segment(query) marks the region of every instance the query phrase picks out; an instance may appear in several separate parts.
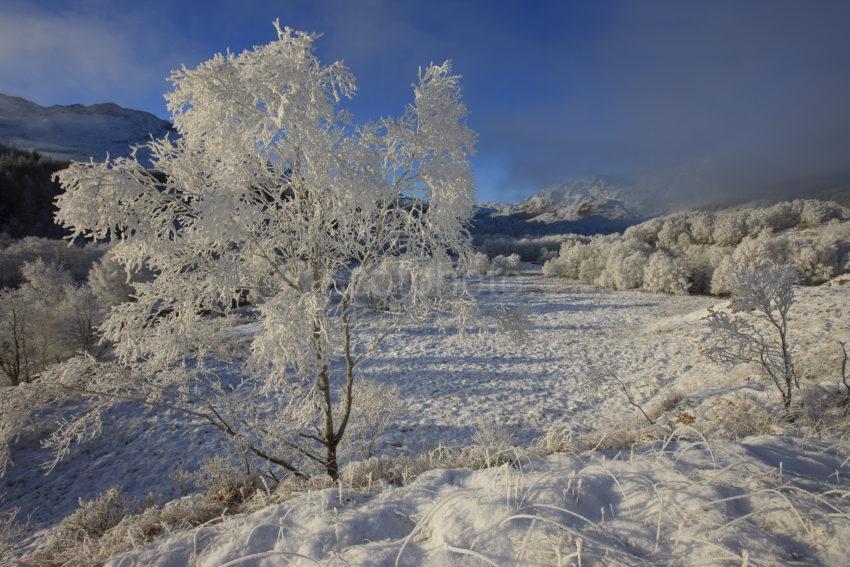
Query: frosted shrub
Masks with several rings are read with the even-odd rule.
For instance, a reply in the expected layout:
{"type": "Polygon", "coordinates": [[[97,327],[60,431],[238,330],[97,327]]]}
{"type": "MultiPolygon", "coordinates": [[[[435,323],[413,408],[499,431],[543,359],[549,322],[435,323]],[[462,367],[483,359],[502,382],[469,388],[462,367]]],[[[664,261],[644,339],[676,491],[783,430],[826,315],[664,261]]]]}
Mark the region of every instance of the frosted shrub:
{"type": "Polygon", "coordinates": [[[21,288],[32,301],[46,305],[52,305],[58,303],[64,294],[64,290],[69,286],[73,285],[72,275],[57,264],[47,263],[40,258],[35,261],[24,264],[22,271],[24,282],[21,288]]]}
{"type": "Polygon", "coordinates": [[[574,254],[571,250],[584,244],[574,241],[568,241],[561,244],[558,256],[546,262],[543,267],[543,274],[547,277],[561,277],[569,279],[578,279],[578,263],[572,260],[574,254]]]}
{"type": "Polygon", "coordinates": [[[673,215],[665,218],[664,223],[657,235],[657,245],[665,247],[688,246],[691,242],[691,238],[689,232],[689,226],[686,216],[682,215],[673,215]]]}
{"type": "Polygon", "coordinates": [[[709,245],[714,243],[713,237],[714,227],[714,215],[708,212],[693,212],[688,217],[688,228],[691,241],[695,244],[709,245]]]}
{"type": "Polygon", "coordinates": [[[816,200],[803,200],[800,216],[800,224],[806,226],[815,226],[833,219],[838,219],[842,218],[842,210],[840,206],[832,202],[816,200]]]}
{"type": "Polygon", "coordinates": [[[697,212],[681,213],[648,221],[628,228],[622,236],[595,237],[585,242],[564,242],[557,258],[548,260],[544,265],[543,274],[548,277],[562,277],[616,289],[638,288],[680,293],[684,287],[671,281],[661,282],[657,276],[671,265],[660,257],[656,259],[652,278],[646,279],[649,258],[660,251],[672,258],[679,276],[683,271],[690,284],[689,293],[730,294],[731,279],[737,271],[788,264],[794,266],[803,284],[819,284],[850,270],[850,223],[842,221],[844,210],[836,204],[810,200],[796,200],[762,208],[729,210],[717,213],[697,212]],[[774,233],[797,225],[806,206],[821,224],[817,232],[810,231],[778,234],[774,233]]]}
{"type": "Polygon", "coordinates": [[[541,264],[545,263],[549,260],[558,257],[558,250],[556,249],[542,248],[538,256],[536,261],[541,264]]]}
{"type": "Polygon", "coordinates": [[[814,285],[826,282],[834,276],[840,263],[840,241],[825,239],[815,239],[795,242],[790,252],[790,263],[797,269],[801,282],[808,285],[814,285]]]}
{"type": "Polygon", "coordinates": [[[351,455],[361,459],[367,459],[374,456],[377,441],[396,421],[403,412],[404,407],[399,396],[399,389],[396,385],[382,383],[371,380],[364,380],[358,392],[357,402],[352,410],[351,426],[348,443],[351,448],[351,455]]]}
{"type": "Polygon", "coordinates": [[[713,399],[703,405],[696,411],[697,419],[694,427],[707,436],[716,437],[728,437],[736,439],[754,435],[771,433],[771,419],[767,412],[760,406],[747,399],[729,395],[713,399]]]}
{"type": "Polygon", "coordinates": [[[528,237],[516,238],[500,236],[488,236],[477,245],[478,250],[491,258],[498,255],[507,256],[518,254],[523,261],[536,261],[546,249],[557,250],[563,242],[571,240],[581,240],[576,235],[568,234],[566,235],[556,235],[540,237],[528,237]]]}
{"type": "Polygon", "coordinates": [[[0,369],[10,383],[29,382],[36,375],[51,365],[79,352],[99,355],[102,350],[99,346],[98,324],[102,321],[104,313],[102,306],[87,285],[75,283],[70,274],[61,268],[38,259],[24,265],[22,270],[25,280],[19,289],[0,292],[0,328],[3,332],[0,338],[0,369]]]}
{"type": "Polygon", "coordinates": [[[80,500],[78,508],[59,523],[59,531],[64,537],[69,539],[98,538],[114,527],[135,510],[136,506],[135,502],[125,497],[119,488],[112,487],[94,499],[88,501],[80,500]]]}
{"type": "Polygon", "coordinates": [[[609,245],[605,269],[596,283],[604,287],[609,287],[619,290],[624,290],[642,288],[644,281],[644,268],[651,252],[650,246],[636,239],[628,239],[620,242],[614,242],[609,245]]]}
{"type": "Polygon", "coordinates": [[[766,229],[771,229],[774,231],[782,231],[797,226],[800,222],[801,207],[797,207],[791,202],[786,201],[764,208],[757,208],[749,211],[747,219],[748,232],[751,234],[757,234],[766,229]]]}
{"type": "Polygon", "coordinates": [[[520,266],[520,256],[517,254],[513,254],[507,257],[499,255],[493,258],[490,262],[489,272],[495,275],[515,275],[520,266]]]}
{"type": "Polygon", "coordinates": [[[746,217],[746,213],[741,211],[732,211],[717,216],[715,220],[715,225],[712,238],[715,243],[720,246],[734,246],[740,243],[747,233],[746,217]]]}
{"type": "Polygon", "coordinates": [[[205,491],[206,498],[212,501],[231,504],[245,501],[262,485],[256,474],[248,472],[243,464],[237,463],[233,460],[222,457],[214,457],[203,462],[195,475],[195,484],[205,491]]]}
{"type": "Polygon", "coordinates": [[[725,258],[732,255],[728,248],[700,245],[693,245],[684,250],[681,259],[690,276],[691,282],[690,293],[705,294],[712,292],[712,282],[715,271],[725,258]]]}
{"type": "Polygon", "coordinates": [[[653,218],[642,223],[628,227],[623,234],[626,239],[633,238],[644,242],[651,245],[656,245],[658,241],[658,235],[664,225],[664,220],[657,218],[653,218]]]}
{"type": "Polygon", "coordinates": [[[94,243],[83,247],[79,246],[70,246],[65,241],[34,237],[30,237],[15,241],[0,250],[0,287],[19,285],[23,279],[22,269],[25,264],[40,260],[46,264],[55,265],[61,267],[76,281],[84,281],[92,264],[100,258],[106,251],[106,246],[94,243]]]}
{"type": "Polygon", "coordinates": [[[661,251],[657,251],[651,255],[644,271],[644,289],[671,294],[687,294],[690,285],[687,271],[681,261],[661,251]]]}
{"type": "Polygon", "coordinates": [[[767,229],[756,236],[745,238],[735,249],[732,256],[738,271],[754,271],[763,267],[781,265],[787,263],[789,256],[789,240],[783,236],[776,237],[767,229]]]}
{"type": "Polygon", "coordinates": [[[89,286],[84,284],[79,285],[73,284],[64,289],[62,300],[58,307],[56,322],[63,336],[65,343],[66,350],[70,352],[81,352],[99,356],[103,350],[99,346],[99,337],[98,326],[104,318],[104,309],[102,304],[89,286]]]}
{"type": "Polygon", "coordinates": [[[792,348],[788,334],[788,313],[794,301],[793,286],[797,278],[793,269],[787,266],[770,266],[751,271],[737,271],[730,281],[733,308],[738,312],[752,312],[752,317],[747,318],[722,311],[711,310],[707,318],[710,349],[707,356],[714,361],[732,365],[743,364],[756,364],[779,390],[785,410],[790,408],[794,388],[800,388],[792,356],[792,348]]]}
{"type": "Polygon", "coordinates": [[[578,261],[577,279],[588,284],[595,284],[599,279],[606,267],[608,254],[611,246],[615,239],[611,237],[598,237],[593,239],[587,244],[574,247],[568,252],[575,256],[575,261],[578,261]]]}
{"type": "Polygon", "coordinates": [[[477,252],[473,256],[472,261],[472,265],[475,272],[480,275],[486,275],[489,270],[490,262],[488,257],[485,253],[477,252]]]}
{"type": "Polygon", "coordinates": [[[17,550],[27,533],[27,528],[23,523],[19,522],[20,508],[4,508],[4,495],[0,493],[0,558],[11,558],[13,553],[17,550]]]}
{"type": "Polygon", "coordinates": [[[790,242],[786,236],[773,236],[769,229],[765,229],[759,235],[745,239],[737,246],[731,256],[722,259],[713,275],[711,289],[712,293],[718,295],[729,293],[731,289],[731,280],[738,271],[755,271],[764,267],[784,265],[788,262],[790,255],[790,242]]]}
{"type": "Polygon", "coordinates": [[[38,325],[31,305],[19,290],[3,289],[0,293],[0,377],[3,381],[2,385],[16,386],[24,382],[30,382],[45,365],[45,346],[38,332],[38,325]]]}
{"type": "Polygon", "coordinates": [[[88,274],[88,283],[95,297],[105,306],[117,305],[130,300],[134,292],[134,288],[129,281],[129,276],[122,265],[107,255],[93,265],[88,274]]]}

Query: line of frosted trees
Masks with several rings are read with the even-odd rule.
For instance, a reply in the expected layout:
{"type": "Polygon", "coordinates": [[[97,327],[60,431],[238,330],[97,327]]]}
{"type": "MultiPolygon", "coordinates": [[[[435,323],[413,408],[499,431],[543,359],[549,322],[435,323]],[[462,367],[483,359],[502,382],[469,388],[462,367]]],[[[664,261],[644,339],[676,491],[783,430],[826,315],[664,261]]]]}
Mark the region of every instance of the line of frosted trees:
{"type": "Polygon", "coordinates": [[[836,203],[814,200],[795,200],[760,208],[744,208],[715,212],[686,212],[649,220],[628,228],[624,234],[589,238],[574,238],[563,243],[558,256],[545,262],[544,275],[567,278],[614,289],[644,289],[674,294],[695,293],[728,294],[731,290],[732,276],[741,270],[754,271],[764,267],[782,265],[793,266],[802,284],[819,284],[850,270],[850,225],[848,212],[836,203]]]}
{"type": "Polygon", "coordinates": [[[101,343],[98,328],[110,307],[129,300],[133,288],[123,268],[104,254],[107,249],[105,245],[69,246],[61,241],[33,237],[0,243],[0,273],[4,274],[0,287],[0,385],[14,386],[32,380],[48,367],[81,352],[98,357],[106,352],[107,346],[101,343]]]}

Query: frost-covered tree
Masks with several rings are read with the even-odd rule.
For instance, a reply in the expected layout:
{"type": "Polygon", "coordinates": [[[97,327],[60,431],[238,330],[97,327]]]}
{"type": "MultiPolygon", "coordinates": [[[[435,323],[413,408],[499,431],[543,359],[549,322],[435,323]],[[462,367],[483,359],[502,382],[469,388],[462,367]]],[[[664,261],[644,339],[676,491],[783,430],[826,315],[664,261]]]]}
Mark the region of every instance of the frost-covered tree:
{"type": "Polygon", "coordinates": [[[36,324],[32,316],[31,309],[20,290],[2,289],[0,293],[0,375],[3,379],[4,385],[16,386],[23,382],[29,382],[38,370],[42,352],[35,328],[36,324]]]}
{"type": "Polygon", "coordinates": [[[103,307],[86,283],[76,283],[70,273],[61,267],[38,260],[24,264],[22,271],[24,280],[19,288],[0,290],[0,380],[12,385],[29,382],[50,365],[81,352],[96,356],[102,354],[103,348],[99,343],[97,326],[103,319],[103,307]]]}
{"type": "Polygon", "coordinates": [[[708,338],[711,347],[707,355],[713,360],[728,364],[757,364],[775,385],[781,394],[783,405],[786,410],[791,406],[794,388],[800,389],[793,361],[792,348],[788,333],[788,314],[794,300],[793,286],[796,281],[796,272],[790,266],[769,266],[753,270],[736,271],[731,281],[732,301],[733,309],[738,312],[751,312],[754,317],[746,318],[723,311],[711,310],[707,319],[709,333],[708,338]]]}
{"type": "Polygon", "coordinates": [[[421,317],[440,308],[462,315],[472,303],[457,275],[467,269],[471,251],[466,228],[473,210],[473,185],[468,160],[475,138],[465,123],[467,111],[460,98],[461,87],[448,62],[420,70],[412,102],[399,118],[388,118],[355,127],[339,102],[355,93],[355,77],[341,62],[323,65],[313,53],[317,36],[277,26],[278,39],[240,54],[217,55],[193,69],[182,68],[169,77],[175,88],[166,97],[179,138],[154,140],[147,144],[157,176],[132,157],[104,163],[75,163],[57,175],[66,192],[57,199],[59,222],[78,236],[113,239],[112,257],[130,273],[144,264],[156,275],[149,282],[135,283],[135,301],[114,306],[101,329],[114,346],[120,367],[101,373],[85,365],[66,377],[80,393],[91,390],[75,376],[90,376],[104,393],[117,391],[143,402],[163,400],[155,393],[173,386],[168,409],[206,420],[255,454],[300,475],[298,459],[312,460],[334,478],[339,472],[337,448],[346,431],[356,397],[357,367],[379,340],[402,320],[421,317]],[[230,408],[220,391],[205,398],[195,389],[207,358],[227,355],[232,326],[242,321],[233,308],[247,297],[258,307],[259,331],[250,338],[248,389],[257,394],[273,394],[281,400],[272,417],[252,413],[242,405],[230,408]],[[370,284],[375,273],[393,273],[393,284],[385,289],[370,284]],[[376,302],[382,306],[382,316],[365,316],[376,302]],[[367,285],[369,301],[359,301],[367,285]]]}

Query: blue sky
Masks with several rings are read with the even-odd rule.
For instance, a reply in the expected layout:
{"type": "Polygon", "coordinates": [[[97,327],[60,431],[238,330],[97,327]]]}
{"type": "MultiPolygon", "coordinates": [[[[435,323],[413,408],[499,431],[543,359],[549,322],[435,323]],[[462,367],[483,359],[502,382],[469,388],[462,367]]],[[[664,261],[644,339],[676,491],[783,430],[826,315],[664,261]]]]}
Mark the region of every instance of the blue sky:
{"type": "Polygon", "coordinates": [[[452,58],[456,71],[464,76],[464,97],[471,111],[470,124],[480,135],[474,164],[480,199],[515,201],[542,187],[579,174],[608,174],[639,185],[664,185],[676,200],[741,193],[766,194],[850,183],[850,2],[821,0],[715,1],[454,2],[372,1],[156,1],[78,0],[31,2],[0,0],[0,92],[22,96],[43,104],[114,102],[167,117],[162,96],[169,70],[184,63],[191,66],[226,48],[236,51],[273,40],[272,19],[298,29],[325,33],[317,48],[325,63],[342,58],[358,76],[359,92],[349,107],[361,120],[399,112],[410,97],[410,87],[419,66],[452,58]]]}

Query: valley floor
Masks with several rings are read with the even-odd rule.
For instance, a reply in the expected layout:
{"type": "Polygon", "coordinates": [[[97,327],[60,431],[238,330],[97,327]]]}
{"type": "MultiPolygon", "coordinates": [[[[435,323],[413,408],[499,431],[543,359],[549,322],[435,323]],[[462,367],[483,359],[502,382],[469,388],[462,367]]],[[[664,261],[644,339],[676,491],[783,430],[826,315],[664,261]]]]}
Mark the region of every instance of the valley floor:
{"type": "MultiPolygon", "coordinates": [[[[432,471],[410,485],[369,496],[326,490],[221,525],[185,533],[143,549],[114,565],[186,565],[191,552],[197,565],[231,565],[239,556],[257,554],[238,565],[279,565],[283,556],[297,564],[394,564],[402,543],[409,537],[399,564],[576,564],[578,546],[584,545],[585,564],[678,563],[676,557],[691,556],[687,564],[741,562],[746,551],[754,565],[794,562],[834,564],[850,540],[850,490],[843,444],[815,441],[795,445],[791,438],[770,435],[742,443],[718,440],[711,448],[680,442],[660,451],[657,444],[636,455],[553,456],[532,462],[522,472],[506,466],[482,471],[432,471]],[[809,497],[786,483],[822,496],[809,497]],[[780,461],[784,466],[788,477],[779,476],[780,461]]],[[[726,371],[703,357],[703,317],[718,298],[607,291],[542,277],[536,270],[512,277],[480,280],[472,284],[484,310],[505,304],[527,319],[527,340],[519,344],[507,335],[484,334],[467,341],[433,327],[410,327],[387,340],[362,369],[366,378],[399,385],[404,412],[380,443],[377,453],[414,455],[440,444],[465,447],[478,429],[496,426],[522,447],[555,428],[581,434],[641,418],[614,377],[621,379],[637,402],[646,407],[663,406],[671,419],[687,412],[698,429],[702,410],[733,394],[763,412],[772,413],[777,395],[748,368],[726,371]]],[[[175,430],[170,423],[135,407],[122,407],[107,414],[106,436],[81,444],[47,477],[39,469],[49,456],[38,445],[48,429],[38,427],[14,447],[15,464],[3,479],[7,505],[22,507],[37,527],[48,529],[73,510],[79,498],[90,499],[110,485],[121,486],[127,494],[176,496],[172,475],[208,457],[219,440],[214,432],[175,430]]],[[[792,325],[811,387],[837,389],[837,340],[850,340],[850,285],[799,289],[792,325]]],[[[775,423],[759,433],[782,434],[775,423]]]]}

